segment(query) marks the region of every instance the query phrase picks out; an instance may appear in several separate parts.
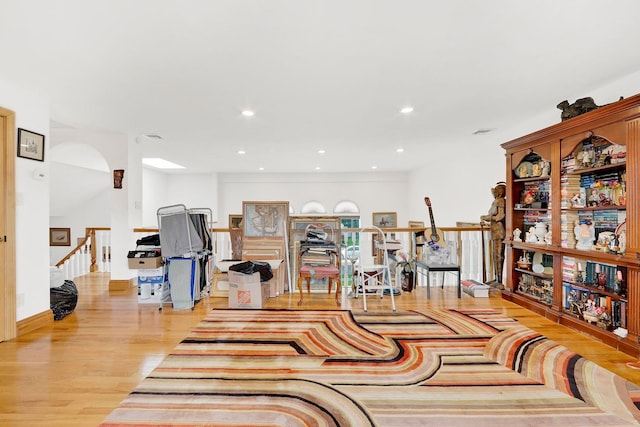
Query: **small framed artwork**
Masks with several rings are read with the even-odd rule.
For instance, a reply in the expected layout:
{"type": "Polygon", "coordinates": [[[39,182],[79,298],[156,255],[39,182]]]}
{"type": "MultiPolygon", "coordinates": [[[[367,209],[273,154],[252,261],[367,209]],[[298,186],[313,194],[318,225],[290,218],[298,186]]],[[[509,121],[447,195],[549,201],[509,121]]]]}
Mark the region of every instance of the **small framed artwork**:
{"type": "Polygon", "coordinates": [[[372,224],[380,228],[392,228],[397,227],[397,212],[374,212],[372,215],[372,224]]]}
{"type": "Polygon", "coordinates": [[[50,228],[50,246],[71,246],[70,232],[70,228],[50,228]]]}
{"type": "Polygon", "coordinates": [[[282,201],[269,202],[255,201],[243,201],[243,219],[244,238],[263,238],[284,237],[288,223],[289,203],[282,201]]]}
{"type": "Polygon", "coordinates": [[[408,223],[408,227],[411,228],[425,228],[425,224],[424,221],[409,221],[408,223]]]}
{"type": "Polygon", "coordinates": [[[228,224],[228,228],[231,229],[237,229],[241,228],[243,216],[240,214],[230,214],[229,217],[228,224]]]}
{"type": "Polygon", "coordinates": [[[34,132],[19,128],[18,131],[18,142],[17,153],[18,157],[21,157],[38,161],[44,161],[44,148],[45,136],[34,132]]]}

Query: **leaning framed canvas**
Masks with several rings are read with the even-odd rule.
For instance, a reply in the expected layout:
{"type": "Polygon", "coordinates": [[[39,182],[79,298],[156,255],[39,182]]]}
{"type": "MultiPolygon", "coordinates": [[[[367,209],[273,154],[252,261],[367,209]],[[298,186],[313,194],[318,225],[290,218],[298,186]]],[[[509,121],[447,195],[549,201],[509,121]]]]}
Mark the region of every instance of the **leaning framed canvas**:
{"type": "Polygon", "coordinates": [[[397,212],[372,212],[372,224],[380,228],[392,228],[397,227],[397,212]]]}
{"type": "Polygon", "coordinates": [[[243,224],[244,238],[263,238],[284,237],[286,234],[286,228],[288,223],[289,203],[285,201],[243,201],[243,224]]]}
{"type": "Polygon", "coordinates": [[[50,246],[71,246],[70,232],[70,228],[50,228],[50,246]]]}
{"type": "Polygon", "coordinates": [[[18,157],[30,159],[38,161],[44,161],[44,148],[45,136],[41,134],[19,128],[18,131],[18,142],[17,153],[18,157]]]}

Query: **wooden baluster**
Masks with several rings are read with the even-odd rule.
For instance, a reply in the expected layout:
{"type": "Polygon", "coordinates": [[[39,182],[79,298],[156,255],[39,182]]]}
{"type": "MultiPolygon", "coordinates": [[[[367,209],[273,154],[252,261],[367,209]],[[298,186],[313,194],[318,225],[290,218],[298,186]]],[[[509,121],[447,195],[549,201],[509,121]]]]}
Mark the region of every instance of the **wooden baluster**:
{"type": "Polygon", "coordinates": [[[91,261],[90,268],[90,272],[94,272],[98,271],[98,267],[96,261],[96,233],[95,229],[87,229],[86,231],[86,235],[90,240],[91,261]]]}

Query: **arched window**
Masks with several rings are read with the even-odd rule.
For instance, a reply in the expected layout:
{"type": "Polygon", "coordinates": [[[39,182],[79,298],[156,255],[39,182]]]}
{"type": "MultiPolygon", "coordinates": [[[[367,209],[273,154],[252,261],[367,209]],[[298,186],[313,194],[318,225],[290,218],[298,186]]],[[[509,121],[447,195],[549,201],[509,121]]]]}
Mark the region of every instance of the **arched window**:
{"type": "Polygon", "coordinates": [[[345,216],[351,214],[359,214],[359,208],[354,202],[347,200],[339,201],[334,208],[333,213],[337,215],[345,216]]]}
{"type": "Polygon", "coordinates": [[[309,201],[303,205],[300,211],[301,214],[325,214],[327,213],[326,209],[320,202],[316,201],[309,201]]]}

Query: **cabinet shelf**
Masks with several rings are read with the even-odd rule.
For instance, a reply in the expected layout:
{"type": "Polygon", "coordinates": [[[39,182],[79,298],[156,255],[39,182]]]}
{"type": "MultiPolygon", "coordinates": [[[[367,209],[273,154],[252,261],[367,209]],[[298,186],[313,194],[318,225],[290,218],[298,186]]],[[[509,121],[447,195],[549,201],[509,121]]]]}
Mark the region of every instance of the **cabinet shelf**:
{"type": "Polygon", "coordinates": [[[613,292],[606,289],[602,289],[596,286],[587,284],[568,281],[563,282],[575,288],[580,288],[596,293],[611,297],[613,299],[624,301],[627,301],[627,296],[619,295],[613,292]]]}
{"type": "Polygon", "coordinates": [[[517,207],[513,209],[516,211],[538,211],[545,212],[550,211],[550,208],[542,208],[524,207],[517,207]]]}
{"type": "Polygon", "coordinates": [[[543,176],[545,177],[540,176],[538,177],[534,177],[518,178],[514,179],[514,182],[522,182],[541,181],[546,181],[550,179],[550,177],[548,176],[543,176]]]}
{"type": "Polygon", "coordinates": [[[612,170],[618,170],[626,168],[626,162],[622,162],[618,163],[605,165],[598,167],[589,168],[585,168],[570,170],[565,171],[565,174],[570,175],[580,175],[590,173],[600,172],[612,170]]]}
{"type": "MultiPolygon", "coordinates": [[[[563,208],[560,210],[565,211],[575,212],[580,211],[590,211],[613,210],[619,210],[623,211],[627,209],[627,206],[611,205],[606,206],[593,206],[579,207],[563,208]]],[[[521,209],[516,209],[519,210],[521,209]]]]}
{"type": "Polygon", "coordinates": [[[579,258],[587,258],[611,264],[616,264],[622,266],[636,268],[640,269],[640,259],[630,257],[629,254],[622,255],[609,253],[593,250],[589,251],[560,247],[556,245],[549,245],[531,244],[523,242],[516,242],[509,240],[505,240],[505,244],[513,249],[525,250],[529,252],[540,252],[557,255],[564,255],[573,256],[579,258]]]}
{"type": "Polygon", "coordinates": [[[523,274],[528,274],[526,275],[534,276],[540,278],[548,279],[552,280],[554,276],[547,274],[541,273],[537,273],[530,270],[518,268],[513,269],[523,274]]]}
{"type": "Polygon", "coordinates": [[[640,180],[640,94],[584,114],[578,119],[570,119],[502,144],[506,152],[506,195],[505,246],[506,280],[503,297],[559,323],[590,334],[606,343],[636,356],[640,348],[640,211],[638,187],[634,184],[640,180]],[[593,323],[568,309],[570,295],[588,296],[591,301],[580,301],[589,307],[587,314],[604,311],[614,319],[611,324],[600,320],[593,323]],[[542,255],[544,270],[536,268],[540,273],[518,267],[518,261],[525,253],[542,255]],[[539,240],[544,230],[544,244],[513,240],[525,235],[533,226],[539,240]],[[581,250],[574,247],[588,248],[595,244],[599,247],[620,249],[621,254],[597,250],[581,250]],[[617,324],[628,329],[628,337],[621,338],[612,333],[617,324]],[[523,176],[522,171],[539,170],[544,166],[545,176],[523,176]],[[622,277],[623,287],[614,289],[611,274],[622,277]],[[575,272],[579,269],[585,271],[585,283],[577,283],[575,272]],[[581,269],[580,265],[594,268],[598,264],[598,277],[589,269],[581,269]],[[586,207],[568,207],[580,203],[586,207]],[[604,288],[596,285],[607,282],[604,288]]]}

